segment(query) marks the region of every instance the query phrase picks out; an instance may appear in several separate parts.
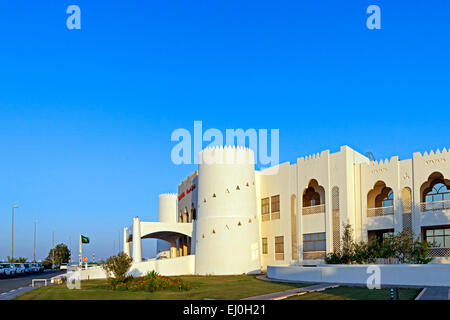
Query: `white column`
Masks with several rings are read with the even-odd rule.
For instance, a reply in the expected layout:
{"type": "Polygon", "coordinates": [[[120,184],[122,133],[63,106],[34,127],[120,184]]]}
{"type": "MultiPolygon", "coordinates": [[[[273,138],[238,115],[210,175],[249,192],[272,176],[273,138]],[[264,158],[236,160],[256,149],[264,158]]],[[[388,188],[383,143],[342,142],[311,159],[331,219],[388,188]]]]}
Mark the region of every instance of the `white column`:
{"type": "Polygon", "coordinates": [[[133,220],[133,262],[135,263],[142,262],[142,255],[141,240],[140,219],[136,216],[133,220]]]}
{"type": "Polygon", "coordinates": [[[128,242],[127,231],[128,233],[128,228],[124,228],[123,237],[123,252],[129,256],[130,257],[131,257],[130,248],[130,243],[128,242]]]}

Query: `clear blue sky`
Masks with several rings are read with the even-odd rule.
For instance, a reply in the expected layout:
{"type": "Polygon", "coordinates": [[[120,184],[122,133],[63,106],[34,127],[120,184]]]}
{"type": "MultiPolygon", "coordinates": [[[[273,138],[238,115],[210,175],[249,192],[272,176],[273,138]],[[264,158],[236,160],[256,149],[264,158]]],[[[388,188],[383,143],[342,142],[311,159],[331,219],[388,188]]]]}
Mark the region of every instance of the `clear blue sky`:
{"type": "MultiPolygon", "coordinates": [[[[72,243],[77,255],[77,237],[80,232],[92,238],[85,251],[100,258],[110,256],[120,228],[130,225],[133,215],[149,221],[157,219],[157,197],[159,193],[177,191],[178,183],[194,169],[193,165],[176,166],[170,162],[171,134],[175,128],[192,129],[194,120],[202,120],[205,128],[278,128],[280,132],[280,161],[294,161],[297,157],[329,149],[333,152],[345,144],[361,152],[372,151],[378,159],[398,155],[403,159],[411,157],[413,152],[449,147],[450,91],[450,2],[446,0],[414,1],[300,1],[224,0],[192,1],[171,0],[163,1],[3,1],[0,13],[0,260],[11,254],[11,205],[17,204],[15,232],[15,256],[33,257],[33,220],[38,219],[38,258],[44,258],[50,248],[53,229],[56,242],[72,243]],[[81,7],[82,29],[70,31],[66,27],[66,9],[72,3],[81,7]],[[382,30],[368,30],[366,9],[371,3],[381,6],[382,30]]],[[[145,256],[151,255],[153,243],[144,239],[145,256]]]]}

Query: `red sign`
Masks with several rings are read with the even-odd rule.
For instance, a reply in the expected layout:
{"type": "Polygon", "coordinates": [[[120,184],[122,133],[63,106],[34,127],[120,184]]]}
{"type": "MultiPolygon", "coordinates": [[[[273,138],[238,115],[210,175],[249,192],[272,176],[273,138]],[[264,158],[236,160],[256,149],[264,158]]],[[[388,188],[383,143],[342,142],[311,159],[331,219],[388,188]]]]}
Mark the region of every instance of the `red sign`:
{"type": "Polygon", "coordinates": [[[189,195],[189,193],[193,191],[196,187],[197,186],[193,185],[191,187],[186,190],[186,193],[184,192],[182,193],[178,196],[178,200],[180,200],[185,197],[185,195],[187,192],[189,195]]]}
{"type": "Polygon", "coordinates": [[[86,262],[87,262],[87,257],[85,257],[87,256],[83,257],[83,261],[86,262]]]}

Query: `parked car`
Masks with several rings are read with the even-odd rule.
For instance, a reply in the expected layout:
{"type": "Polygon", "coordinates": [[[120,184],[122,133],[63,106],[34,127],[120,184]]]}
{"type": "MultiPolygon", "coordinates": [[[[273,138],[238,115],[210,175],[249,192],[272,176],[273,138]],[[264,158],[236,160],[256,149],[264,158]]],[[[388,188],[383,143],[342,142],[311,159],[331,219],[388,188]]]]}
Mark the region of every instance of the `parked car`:
{"type": "Polygon", "coordinates": [[[31,266],[33,273],[38,273],[42,272],[43,268],[42,266],[41,268],[41,265],[37,263],[32,263],[31,266]]]}
{"type": "Polygon", "coordinates": [[[33,269],[30,263],[24,263],[23,265],[25,269],[25,273],[28,274],[32,273],[33,271],[33,269]]]}
{"type": "Polygon", "coordinates": [[[61,264],[59,269],[62,270],[67,270],[67,264],[63,263],[61,264]]]}
{"type": "Polygon", "coordinates": [[[1,278],[5,277],[5,273],[4,266],[0,264],[0,278],[1,278]]]}
{"type": "Polygon", "coordinates": [[[25,268],[24,264],[20,263],[13,263],[13,264],[15,268],[15,274],[17,275],[21,275],[25,274],[25,268]]]}
{"type": "Polygon", "coordinates": [[[3,269],[5,278],[6,277],[11,277],[15,276],[15,269],[13,265],[9,263],[2,263],[1,265],[3,269]]]}

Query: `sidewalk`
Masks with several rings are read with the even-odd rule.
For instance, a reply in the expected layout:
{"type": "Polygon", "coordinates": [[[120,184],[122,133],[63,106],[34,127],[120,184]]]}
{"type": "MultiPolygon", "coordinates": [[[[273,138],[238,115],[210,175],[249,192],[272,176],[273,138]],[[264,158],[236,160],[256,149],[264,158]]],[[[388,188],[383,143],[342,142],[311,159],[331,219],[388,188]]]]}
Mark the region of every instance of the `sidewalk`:
{"type": "Polygon", "coordinates": [[[450,288],[448,287],[428,287],[430,288],[425,288],[419,295],[416,299],[417,300],[450,300],[450,288]]]}
{"type": "MultiPolygon", "coordinates": [[[[288,297],[296,295],[303,292],[310,292],[321,291],[332,288],[338,287],[340,285],[323,283],[300,288],[297,288],[289,290],[278,292],[257,296],[245,298],[240,300],[279,300],[284,299],[288,297]]],[[[258,277],[258,279],[268,281],[275,281],[262,276],[258,277]]]]}
{"type": "Polygon", "coordinates": [[[0,296],[0,300],[11,300],[18,296],[22,295],[24,293],[32,290],[36,288],[31,287],[31,285],[27,287],[23,287],[16,289],[14,289],[8,292],[1,293],[0,296]]]}

